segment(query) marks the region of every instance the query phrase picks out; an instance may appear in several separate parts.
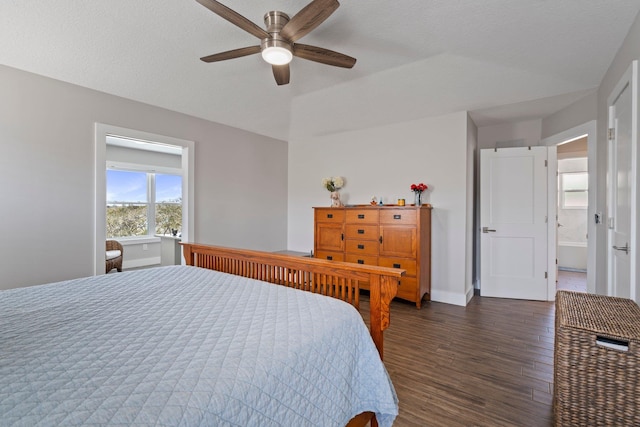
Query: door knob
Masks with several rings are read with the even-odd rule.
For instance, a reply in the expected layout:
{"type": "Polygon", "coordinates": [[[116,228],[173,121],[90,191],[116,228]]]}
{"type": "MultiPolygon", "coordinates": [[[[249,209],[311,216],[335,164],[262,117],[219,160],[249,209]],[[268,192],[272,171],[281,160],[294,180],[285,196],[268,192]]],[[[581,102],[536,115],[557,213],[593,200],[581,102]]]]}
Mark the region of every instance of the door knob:
{"type": "Polygon", "coordinates": [[[624,251],[627,255],[629,252],[629,246],[627,242],[625,245],[626,246],[621,247],[614,245],[613,244],[612,248],[619,251],[624,251]]]}
{"type": "Polygon", "coordinates": [[[494,229],[490,229],[487,227],[482,227],[482,232],[484,233],[495,232],[498,231],[494,229]]]}

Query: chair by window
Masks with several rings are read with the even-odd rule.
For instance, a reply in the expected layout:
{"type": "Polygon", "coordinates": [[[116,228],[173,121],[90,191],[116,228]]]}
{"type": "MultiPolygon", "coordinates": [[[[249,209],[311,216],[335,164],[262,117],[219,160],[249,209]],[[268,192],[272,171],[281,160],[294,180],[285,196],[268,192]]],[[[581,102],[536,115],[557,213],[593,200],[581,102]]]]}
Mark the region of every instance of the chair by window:
{"type": "Polygon", "coordinates": [[[112,240],[106,240],[106,274],[113,269],[116,268],[118,272],[122,272],[123,252],[123,247],[118,241],[112,240]]]}

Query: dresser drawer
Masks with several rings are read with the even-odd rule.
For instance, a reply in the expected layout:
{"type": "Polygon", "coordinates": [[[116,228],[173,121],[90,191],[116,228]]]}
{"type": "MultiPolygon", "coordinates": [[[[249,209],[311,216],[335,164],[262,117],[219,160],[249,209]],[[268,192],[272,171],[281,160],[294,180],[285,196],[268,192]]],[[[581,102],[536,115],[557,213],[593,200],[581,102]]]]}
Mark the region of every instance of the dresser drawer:
{"type": "Polygon", "coordinates": [[[376,241],[356,240],[352,240],[346,239],[346,252],[349,254],[354,254],[358,255],[360,254],[369,255],[373,255],[378,256],[378,251],[379,243],[376,241]]]}
{"type": "Polygon", "coordinates": [[[378,256],[354,254],[347,253],[345,257],[345,261],[348,262],[361,264],[373,266],[376,266],[378,261],[378,256]]]}
{"type": "Polygon", "coordinates": [[[344,209],[322,208],[324,209],[315,208],[315,218],[316,222],[344,223],[345,213],[344,209]]]}
{"type": "Polygon", "coordinates": [[[385,267],[394,268],[398,268],[406,270],[406,277],[415,277],[416,275],[417,268],[416,266],[417,264],[415,259],[398,258],[388,257],[379,257],[379,265],[385,267]]]}
{"type": "Polygon", "coordinates": [[[354,224],[345,224],[345,237],[348,239],[369,240],[373,240],[377,241],[379,238],[379,227],[376,225],[354,224]]]}
{"type": "Polygon", "coordinates": [[[395,224],[402,225],[409,224],[411,225],[416,224],[416,219],[417,217],[415,209],[382,209],[380,213],[380,223],[387,224],[395,224]]]}
{"type": "Polygon", "coordinates": [[[417,289],[417,280],[415,277],[411,278],[412,277],[402,277],[400,280],[400,284],[398,287],[398,291],[396,297],[407,300],[412,301],[416,301],[417,289]]]}
{"type": "Polygon", "coordinates": [[[377,224],[379,220],[379,210],[375,209],[346,209],[346,222],[352,224],[364,223],[365,224],[377,224]]]}
{"type": "Polygon", "coordinates": [[[344,261],[344,255],[342,252],[322,251],[317,251],[315,254],[315,258],[334,261],[344,261]]]}

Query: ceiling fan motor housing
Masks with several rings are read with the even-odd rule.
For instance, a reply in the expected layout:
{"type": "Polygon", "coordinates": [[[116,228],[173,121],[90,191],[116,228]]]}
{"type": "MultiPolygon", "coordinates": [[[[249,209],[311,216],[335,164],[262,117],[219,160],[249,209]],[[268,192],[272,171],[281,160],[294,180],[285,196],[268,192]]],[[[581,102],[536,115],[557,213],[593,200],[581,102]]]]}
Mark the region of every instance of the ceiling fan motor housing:
{"type": "Polygon", "coordinates": [[[267,28],[267,32],[271,34],[275,33],[279,33],[282,28],[289,22],[290,18],[286,13],[278,11],[269,11],[264,16],[264,22],[267,28]]]}
{"type": "Polygon", "coordinates": [[[267,28],[267,32],[271,35],[269,38],[262,39],[261,43],[262,57],[268,62],[275,65],[283,65],[289,63],[292,57],[292,43],[279,35],[280,31],[289,21],[289,16],[283,12],[277,11],[270,11],[264,15],[264,21],[267,28]]]}

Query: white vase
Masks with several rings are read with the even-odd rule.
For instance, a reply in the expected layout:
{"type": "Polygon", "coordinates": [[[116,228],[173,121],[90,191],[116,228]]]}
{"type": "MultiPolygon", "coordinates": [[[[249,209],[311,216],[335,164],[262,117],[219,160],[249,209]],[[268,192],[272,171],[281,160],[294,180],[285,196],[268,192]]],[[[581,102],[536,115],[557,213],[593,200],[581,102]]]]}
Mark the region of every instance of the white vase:
{"type": "Polygon", "coordinates": [[[333,191],[329,194],[331,194],[331,207],[342,207],[343,205],[340,199],[340,195],[339,191],[333,191]]]}

